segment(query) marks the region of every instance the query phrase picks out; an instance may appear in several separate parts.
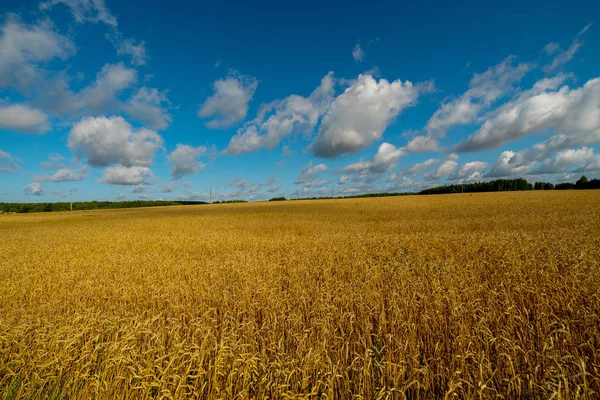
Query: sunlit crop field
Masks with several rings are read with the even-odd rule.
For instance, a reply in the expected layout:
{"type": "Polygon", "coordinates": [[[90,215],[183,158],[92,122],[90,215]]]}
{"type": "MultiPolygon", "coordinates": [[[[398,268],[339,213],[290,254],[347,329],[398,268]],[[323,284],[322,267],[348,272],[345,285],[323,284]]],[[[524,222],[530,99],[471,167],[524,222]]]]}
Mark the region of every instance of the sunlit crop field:
{"type": "Polygon", "coordinates": [[[0,398],[194,398],[394,398],[428,399],[437,398],[598,398],[600,394],[600,191],[525,192],[215,205],[0,216],[0,398]]]}

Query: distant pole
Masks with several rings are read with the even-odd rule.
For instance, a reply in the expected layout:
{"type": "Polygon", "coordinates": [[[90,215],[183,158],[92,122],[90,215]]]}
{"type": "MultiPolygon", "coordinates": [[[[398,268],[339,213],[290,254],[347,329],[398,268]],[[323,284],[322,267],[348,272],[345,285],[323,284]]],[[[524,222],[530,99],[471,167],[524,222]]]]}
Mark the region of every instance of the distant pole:
{"type": "Polygon", "coordinates": [[[72,190],[70,190],[70,211],[74,210],[73,209],[72,204],[72,190]]]}
{"type": "Polygon", "coordinates": [[[210,186],[210,189],[209,202],[212,203],[212,186],[210,186]]]}
{"type": "Polygon", "coordinates": [[[331,197],[333,200],[334,196],[334,185],[332,185],[331,190],[331,197]]]}

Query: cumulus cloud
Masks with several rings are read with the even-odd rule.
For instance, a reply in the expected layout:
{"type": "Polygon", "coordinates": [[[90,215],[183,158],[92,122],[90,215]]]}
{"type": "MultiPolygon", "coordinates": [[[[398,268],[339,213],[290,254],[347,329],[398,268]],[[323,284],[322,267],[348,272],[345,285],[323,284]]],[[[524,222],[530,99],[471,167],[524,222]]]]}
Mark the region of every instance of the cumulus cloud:
{"type": "Polygon", "coordinates": [[[352,52],[353,59],[358,62],[363,62],[365,55],[364,51],[361,46],[359,42],[357,42],[352,52]]]}
{"type": "Polygon", "coordinates": [[[53,175],[49,175],[39,176],[35,178],[36,180],[43,181],[60,182],[79,181],[83,180],[86,175],[87,170],[83,169],[79,170],[75,170],[67,168],[61,168],[56,171],[53,175]]]}
{"type": "Polygon", "coordinates": [[[6,172],[11,173],[18,172],[19,168],[10,155],[6,152],[0,149],[0,172],[6,172]]]}
{"type": "Polygon", "coordinates": [[[151,164],[156,150],[163,148],[163,140],[156,132],[145,128],[135,129],[121,117],[85,117],[74,126],[69,134],[68,143],[69,148],[76,153],[79,158],[85,157],[90,166],[106,166],[112,163],[119,163],[126,167],[131,166],[147,166],[151,164]]]}
{"type": "Polygon", "coordinates": [[[142,87],[134,94],[130,98],[123,106],[124,111],[130,116],[151,128],[151,129],[160,130],[167,128],[172,121],[172,117],[168,112],[168,108],[171,104],[164,93],[155,88],[142,87]]]}
{"type": "Polygon", "coordinates": [[[530,148],[522,150],[518,152],[510,151],[505,151],[501,153],[492,169],[486,176],[496,178],[501,177],[554,174],[581,171],[585,171],[593,164],[596,156],[593,149],[585,146],[578,148],[565,148],[570,142],[556,141],[554,137],[546,141],[537,144],[530,148]]]}
{"type": "Polygon", "coordinates": [[[510,56],[498,64],[489,68],[484,73],[475,73],[469,84],[469,89],[458,97],[445,101],[430,118],[425,127],[427,134],[416,137],[409,142],[407,149],[411,152],[417,153],[431,151],[440,151],[438,140],[446,135],[447,130],[454,126],[470,124],[476,120],[484,110],[488,109],[492,104],[513,90],[515,85],[520,82],[527,72],[531,70],[532,65],[525,63],[517,63],[515,56],[510,56]]]}
{"type": "Polygon", "coordinates": [[[581,168],[594,159],[594,152],[593,148],[583,147],[580,149],[568,149],[558,152],[551,157],[543,161],[536,170],[531,173],[536,174],[551,174],[560,173],[568,171],[569,167],[579,167],[581,168]]]}
{"type": "Polygon", "coordinates": [[[403,175],[407,175],[410,176],[422,174],[425,171],[439,164],[443,160],[439,159],[429,159],[420,163],[416,163],[411,166],[407,168],[403,171],[403,175]]]}
{"type": "Polygon", "coordinates": [[[258,81],[254,77],[233,73],[225,78],[215,81],[213,85],[213,95],[206,100],[198,112],[198,116],[202,118],[214,118],[206,123],[207,126],[213,128],[224,128],[229,127],[245,119],[249,108],[248,104],[252,99],[258,85],[258,81]]]}
{"type": "Polygon", "coordinates": [[[97,182],[121,185],[138,185],[151,183],[153,176],[152,172],[148,167],[134,166],[129,167],[121,165],[110,167],[105,170],[102,177],[97,182]]]}
{"type": "Polygon", "coordinates": [[[544,141],[537,143],[531,147],[523,149],[517,152],[503,152],[494,166],[487,176],[492,177],[502,177],[514,175],[523,175],[533,169],[537,162],[551,158],[556,152],[576,146],[584,146],[600,142],[600,129],[589,134],[570,136],[562,134],[557,134],[544,141]]]}
{"type": "Polygon", "coordinates": [[[595,171],[600,171],[600,155],[595,155],[592,159],[581,168],[577,170],[576,171],[576,172],[595,171]]]}
{"type": "MultiPolygon", "coordinates": [[[[429,159],[423,162],[414,164],[397,173],[388,177],[387,181],[391,183],[387,186],[387,190],[399,190],[404,191],[408,190],[417,191],[426,187],[430,187],[442,184],[441,180],[448,179],[448,180],[459,179],[456,172],[458,165],[458,155],[452,153],[444,157],[436,159],[429,159]]],[[[467,170],[474,167],[466,167],[460,174],[466,174],[467,170]]]]}
{"type": "Polygon", "coordinates": [[[332,101],[334,92],[334,82],[333,72],[329,72],[321,81],[321,85],[313,91],[309,97],[304,97],[297,95],[291,95],[282,100],[278,100],[268,104],[262,105],[256,118],[244,125],[230,141],[229,145],[223,153],[227,154],[236,154],[254,152],[263,148],[270,149],[276,146],[284,138],[296,132],[307,135],[312,133],[320,117],[325,113],[332,101]]]}
{"type": "Polygon", "coordinates": [[[35,182],[34,182],[27,185],[23,188],[23,192],[25,195],[38,196],[42,196],[44,195],[44,191],[42,187],[39,183],[35,182]]]}
{"type": "Polygon", "coordinates": [[[197,160],[197,158],[207,153],[207,150],[205,146],[194,147],[186,145],[177,144],[176,149],[168,156],[168,160],[171,165],[171,175],[173,179],[177,179],[185,175],[192,174],[202,171],[205,166],[205,164],[197,160]]]}
{"type": "Polygon", "coordinates": [[[473,161],[465,163],[458,170],[450,179],[455,181],[464,182],[476,182],[484,180],[484,175],[482,171],[488,168],[490,166],[486,163],[481,161],[473,161]]]}
{"type": "Polygon", "coordinates": [[[535,165],[536,161],[527,160],[523,160],[520,162],[515,162],[516,152],[507,150],[502,152],[496,161],[490,172],[486,175],[489,177],[505,177],[515,175],[523,175],[530,171],[535,165]]]}
{"type": "Polygon", "coordinates": [[[458,164],[455,160],[447,160],[443,162],[442,162],[438,168],[433,173],[428,176],[430,178],[440,178],[448,176],[454,172],[455,171],[458,164]]]}
{"type": "Polygon", "coordinates": [[[434,138],[430,136],[423,135],[419,135],[410,140],[406,146],[406,150],[412,153],[435,152],[441,151],[438,141],[434,138]]]}
{"type": "Polygon", "coordinates": [[[320,173],[328,170],[327,166],[323,164],[318,164],[313,166],[312,161],[310,161],[307,165],[301,168],[301,173],[294,183],[301,184],[311,182],[315,180],[320,173]]]}
{"type": "Polygon", "coordinates": [[[497,147],[528,135],[554,128],[560,134],[576,137],[588,136],[595,138],[599,137],[600,123],[600,78],[590,79],[582,88],[574,89],[564,86],[557,90],[546,83],[537,85],[531,90],[525,93],[517,99],[502,106],[497,114],[485,122],[478,131],[456,146],[456,150],[460,152],[475,151],[497,147]]]}
{"type": "Polygon", "coordinates": [[[352,81],[349,87],[335,99],[328,112],[323,118],[319,128],[319,133],[312,145],[312,149],[315,155],[320,157],[331,158],[347,153],[355,153],[369,146],[372,142],[381,138],[383,132],[402,110],[414,104],[419,96],[419,88],[408,81],[402,82],[398,80],[390,82],[384,79],[377,80],[370,75],[360,75],[356,80],[352,81]]]}
{"type": "Polygon", "coordinates": [[[48,118],[46,114],[40,110],[24,104],[14,104],[5,106],[0,105],[0,129],[11,130],[26,133],[42,134],[48,130],[48,118]]]}
{"type": "Polygon", "coordinates": [[[57,32],[49,20],[44,20],[35,24],[25,24],[15,15],[9,14],[0,28],[0,87],[5,86],[15,87],[20,90],[26,90],[36,83],[42,74],[39,64],[54,59],[66,59],[75,52],[75,46],[71,40],[57,32]]]}
{"type": "Polygon", "coordinates": [[[83,90],[79,97],[83,107],[89,108],[97,112],[103,113],[107,110],[117,109],[119,105],[117,102],[117,96],[125,89],[131,86],[137,82],[137,70],[124,66],[122,62],[117,64],[106,64],[97,75],[95,83],[83,90]]]}
{"type": "Polygon", "coordinates": [[[346,174],[356,174],[358,180],[362,179],[373,180],[378,179],[383,174],[395,167],[402,156],[406,154],[406,150],[403,148],[398,148],[388,143],[382,143],[379,147],[377,152],[371,161],[360,161],[349,165],[343,168],[342,172],[346,174]]]}

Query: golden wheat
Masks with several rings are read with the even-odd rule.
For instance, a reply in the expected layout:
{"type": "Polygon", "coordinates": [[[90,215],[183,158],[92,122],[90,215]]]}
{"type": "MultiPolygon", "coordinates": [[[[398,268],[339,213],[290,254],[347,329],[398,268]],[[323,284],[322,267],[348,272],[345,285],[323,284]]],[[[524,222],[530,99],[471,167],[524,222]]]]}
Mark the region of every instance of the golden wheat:
{"type": "Polygon", "coordinates": [[[262,398],[414,398],[592,398],[600,396],[600,192],[568,192],[506,193],[218,205],[0,216],[0,393],[3,398],[262,398]]]}

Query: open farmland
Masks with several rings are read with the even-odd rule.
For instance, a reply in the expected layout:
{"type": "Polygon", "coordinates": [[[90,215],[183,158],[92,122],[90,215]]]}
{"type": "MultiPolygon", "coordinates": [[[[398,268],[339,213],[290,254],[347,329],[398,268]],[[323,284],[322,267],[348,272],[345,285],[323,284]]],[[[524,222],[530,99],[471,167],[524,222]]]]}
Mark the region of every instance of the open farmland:
{"type": "Polygon", "coordinates": [[[4,398],[360,398],[399,398],[428,399],[456,395],[460,398],[597,398],[600,390],[600,193],[596,191],[541,192],[501,193],[216,205],[0,216],[0,396],[4,398]]]}

